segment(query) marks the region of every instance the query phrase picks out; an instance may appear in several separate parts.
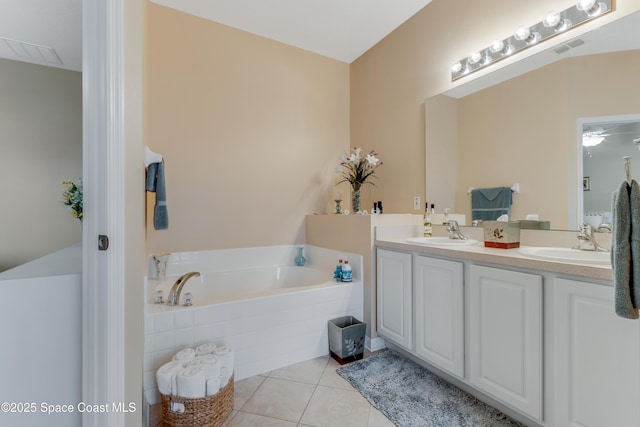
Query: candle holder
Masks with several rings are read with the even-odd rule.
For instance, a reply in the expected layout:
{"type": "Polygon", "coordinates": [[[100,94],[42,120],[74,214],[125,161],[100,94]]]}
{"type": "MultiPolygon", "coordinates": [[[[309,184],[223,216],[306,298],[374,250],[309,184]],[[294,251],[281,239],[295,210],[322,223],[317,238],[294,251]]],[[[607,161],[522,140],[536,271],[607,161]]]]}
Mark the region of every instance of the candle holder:
{"type": "Polygon", "coordinates": [[[342,200],[340,199],[341,200],[335,199],[337,200],[334,200],[336,204],[335,209],[336,210],[335,214],[341,214],[341,208],[340,204],[342,200]]]}

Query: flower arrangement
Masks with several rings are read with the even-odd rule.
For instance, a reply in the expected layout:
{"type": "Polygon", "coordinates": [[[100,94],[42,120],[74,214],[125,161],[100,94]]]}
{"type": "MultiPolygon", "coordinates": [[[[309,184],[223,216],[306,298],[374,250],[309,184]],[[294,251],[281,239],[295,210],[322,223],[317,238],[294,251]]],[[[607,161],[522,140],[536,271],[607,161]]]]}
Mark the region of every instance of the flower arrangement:
{"type": "Polygon", "coordinates": [[[78,218],[82,222],[83,214],[83,193],[82,180],[78,179],[77,184],[70,180],[62,180],[60,184],[65,185],[66,189],[63,193],[63,199],[62,203],[66,205],[71,207],[71,214],[74,218],[78,218]]]}
{"type": "Polygon", "coordinates": [[[340,163],[336,169],[337,172],[342,173],[343,179],[337,183],[350,182],[352,189],[352,208],[354,212],[360,212],[360,190],[362,185],[366,183],[374,185],[366,179],[373,177],[376,169],[384,163],[377,157],[378,153],[373,149],[370,153],[363,157],[361,148],[355,147],[349,156],[343,155],[340,163]]]}

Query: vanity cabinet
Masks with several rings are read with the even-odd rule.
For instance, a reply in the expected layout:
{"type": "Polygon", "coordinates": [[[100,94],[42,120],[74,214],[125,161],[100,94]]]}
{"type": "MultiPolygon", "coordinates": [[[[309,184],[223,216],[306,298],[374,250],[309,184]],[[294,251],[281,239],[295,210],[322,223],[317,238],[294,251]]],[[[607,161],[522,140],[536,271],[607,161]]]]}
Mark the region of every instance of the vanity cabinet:
{"type": "Polygon", "coordinates": [[[460,379],[464,379],[464,300],[463,263],[422,256],[415,256],[413,271],[415,327],[415,352],[417,356],[460,379]]]}
{"type": "Polygon", "coordinates": [[[378,333],[391,340],[400,346],[408,350],[412,350],[413,339],[412,322],[412,272],[411,263],[412,255],[408,253],[377,249],[377,297],[378,333]]]}
{"type": "Polygon", "coordinates": [[[556,405],[556,426],[604,427],[613,426],[640,426],[640,323],[636,320],[630,320],[617,317],[614,311],[614,287],[558,278],[554,282],[554,303],[555,331],[554,354],[556,405]]]}
{"type": "Polygon", "coordinates": [[[542,334],[542,276],[538,275],[470,264],[469,271],[468,296],[469,310],[469,381],[474,386],[537,420],[542,420],[543,339],[542,334]]]}

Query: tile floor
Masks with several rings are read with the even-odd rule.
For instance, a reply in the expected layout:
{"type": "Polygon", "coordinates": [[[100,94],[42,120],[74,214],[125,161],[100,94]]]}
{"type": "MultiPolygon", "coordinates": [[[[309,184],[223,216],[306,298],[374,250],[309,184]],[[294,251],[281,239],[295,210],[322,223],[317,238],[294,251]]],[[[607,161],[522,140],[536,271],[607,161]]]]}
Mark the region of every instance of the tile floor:
{"type": "MultiPolygon", "coordinates": [[[[325,356],[235,382],[235,399],[234,410],[222,427],[352,427],[393,427],[392,423],[381,413],[369,404],[350,384],[337,374],[336,370],[340,365],[330,357],[325,356]]],[[[158,425],[157,421],[150,425],[158,425]]]]}

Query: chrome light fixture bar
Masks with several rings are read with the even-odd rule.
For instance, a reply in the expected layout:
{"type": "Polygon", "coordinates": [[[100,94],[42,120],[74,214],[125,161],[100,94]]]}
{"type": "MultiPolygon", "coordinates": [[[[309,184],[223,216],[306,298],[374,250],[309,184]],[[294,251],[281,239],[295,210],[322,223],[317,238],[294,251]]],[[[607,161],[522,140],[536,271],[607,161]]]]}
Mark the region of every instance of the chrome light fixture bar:
{"type": "Polygon", "coordinates": [[[578,0],[576,4],[562,11],[549,13],[539,22],[529,27],[525,26],[518,28],[514,34],[504,39],[495,40],[490,46],[472,53],[467,57],[453,64],[451,68],[451,81],[455,81],[474,72],[484,68],[515,53],[522,51],[538,43],[549,39],[563,32],[604,15],[612,10],[612,0],[578,0]]]}

